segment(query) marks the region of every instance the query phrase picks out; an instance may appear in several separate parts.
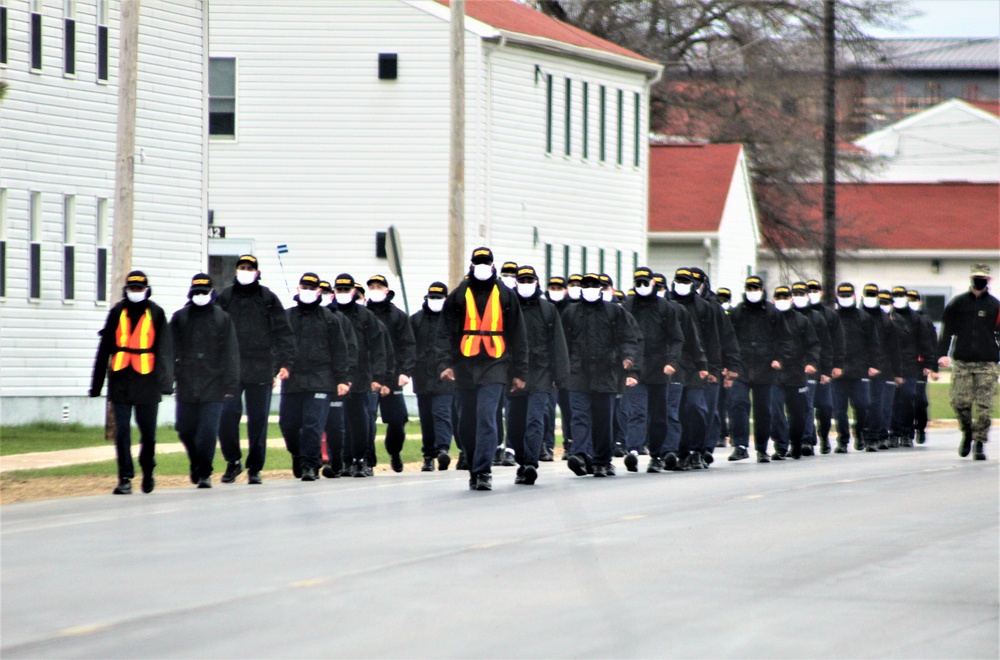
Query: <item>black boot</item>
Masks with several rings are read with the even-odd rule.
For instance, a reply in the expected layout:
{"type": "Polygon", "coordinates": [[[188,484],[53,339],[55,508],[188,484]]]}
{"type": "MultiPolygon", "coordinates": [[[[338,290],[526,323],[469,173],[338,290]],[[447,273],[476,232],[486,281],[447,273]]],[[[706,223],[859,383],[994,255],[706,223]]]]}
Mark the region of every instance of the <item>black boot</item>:
{"type": "MultiPolygon", "coordinates": [[[[829,454],[831,451],[831,446],[828,437],[821,437],[819,441],[821,454],[829,454]]],[[[842,442],[838,440],[838,447],[842,442]]]]}
{"type": "Polygon", "coordinates": [[[113,491],[113,494],[121,495],[132,494],[131,479],[127,478],[121,478],[113,491]]]}
{"type": "Polygon", "coordinates": [[[984,461],[988,459],[984,451],[984,443],[976,441],[974,445],[973,459],[979,461],[984,461]]]}
{"type": "Polygon", "coordinates": [[[967,431],[963,433],[962,440],[960,444],[959,451],[959,455],[962,457],[967,457],[971,451],[972,443],[971,432],[967,431]]]}
{"type": "Polygon", "coordinates": [[[926,438],[925,430],[916,430],[916,444],[925,444],[926,438]]]}
{"type": "Polygon", "coordinates": [[[434,472],[434,459],[430,457],[425,457],[423,460],[423,464],[421,468],[422,472],[434,472]]]}
{"type": "Polygon", "coordinates": [[[469,465],[467,461],[466,456],[464,452],[460,452],[458,460],[456,464],[456,470],[469,470],[469,465]]]}
{"type": "Polygon", "coordinates": [[[221,479],[221,483],[234,483],[236,479],[243,470],[240,460],[229,462],[228,461],[226,470],[221,479]]]}
{"type": "Polygon", "coordinates": [[[838,439],[836,448],[833,452],[840,454],[844,454],[848,453],[848,445],[846,440],[838,439]]]}

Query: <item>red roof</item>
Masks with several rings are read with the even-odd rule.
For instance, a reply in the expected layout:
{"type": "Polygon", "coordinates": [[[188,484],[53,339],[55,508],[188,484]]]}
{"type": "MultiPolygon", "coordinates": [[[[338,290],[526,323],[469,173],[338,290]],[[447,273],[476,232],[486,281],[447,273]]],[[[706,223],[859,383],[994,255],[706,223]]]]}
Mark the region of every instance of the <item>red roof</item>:
{"type": "MultiPolygon", "coordinates": [[[[974,184],[970,183],[884,184],[837,184],[838,245],[846,249],[938,250],[1000,250],[1000,183],[974,184]]],[[[818,228],[821,214],[821,184],[803,184],[804,198],[812,201],[801,213],[804,222],[818,228]]]]}
{"type": "Polygon", "coordinates": [[[650,144],[649,209],[649,232],[716,232],[719,228],[725,203],[734,175],[741,148],[741,144],[650,144]]]}
{"type": "MultiPolygon", "coordinates": [[[[501,30],[549,39],[571,45],[605,52],[647,62],[653,61],[636,53],[593,35],[581,29],[558,20],[513,0],[466,0],[465,7],[466,16],[501,30]]],[[[440,3],[449,6],[449,0],[436,0],[440,3]]]]}
{"type": "Polygon", "coordinates": [[[965,101],[969,104],[979,109],[990,113],[994,115],[1000,116],[1000,100],[994,100],[990,101],[965,101]]]}

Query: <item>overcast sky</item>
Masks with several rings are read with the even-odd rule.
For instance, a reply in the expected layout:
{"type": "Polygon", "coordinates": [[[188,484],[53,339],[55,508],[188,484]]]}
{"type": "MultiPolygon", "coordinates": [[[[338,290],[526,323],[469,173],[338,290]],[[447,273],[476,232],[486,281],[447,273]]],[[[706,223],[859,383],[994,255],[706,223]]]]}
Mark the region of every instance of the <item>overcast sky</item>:
{"type": "Polygon", "coordinates": [[[905,24],[906,29],[896,32],[881,30],[872,30],[873,36],[882,37],[995,37],[1000,36],[1000,0],[909,0],[910,7],[924,14],[908,20],[905,24]]]}

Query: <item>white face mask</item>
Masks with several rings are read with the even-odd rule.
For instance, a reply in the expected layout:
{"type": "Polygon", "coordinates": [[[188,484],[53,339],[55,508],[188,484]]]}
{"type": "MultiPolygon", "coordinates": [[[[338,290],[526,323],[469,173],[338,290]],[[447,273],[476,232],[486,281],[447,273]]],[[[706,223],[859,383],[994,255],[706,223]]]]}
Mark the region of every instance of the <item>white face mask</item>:
{"type": "Polygon", "coordinates": [[[864,296],[862,299],[863,306],[869,309],[873,309],[879,306],[878,298],[873,296],[864,296]]]}
{"type": "Polygon", "coordinates": [[[635,290],[636,294],[643,297],[646,297],[652,294],[653,287],[650,283],[645,285],[636,285],[635,290]]]}
{"type": "Polygon", "coordinates": [[[306,304],[311,304],[316,302],[319,298],[319,291],[315,290],[301,289],[300,287],[298,295],[299,301],[306,304]]]}
{"type": "Polygon", "coordinates": [[[368,298],[369,301],[375,303],[380,303],[385,301],[387,296],[387,291],[383,290],[377,290],[373,289],[369,291],[368,298]]]}
{"type": "Polygon", "coordinates": [[[249,285],[253,283],[256,279],[257,275],[257,271],[236,270],[236,278],[239,284],[244,285],[249,285]]]}
{"type": "Polygon", "coordinates": [[[656,295],[658,296],[656,297],[662,298],[666,297],[666,289],[662,289],[657,291],[656,295]]]}
{"type": "Polygon", "coordinates": [[[686,296],[690,294],[693,286],[689,283],[684,283],[674,282],[673,287],[674,292],[679,296],[686,296]]]}
{"type": "Polygon", "coordinates": [[[354,298],[353,292],[336,293],[335,291],[334,298],[339,305],[346,305],[352,302],[354,298]]]}
{"type": "Polygon", "coordinates": [[[499,279],[503,285],[512,290],[516,288],[517,284],[515,277],[507,275],[501,275],[499,279]]]}
{"type": "Polygon", "coordinates": [[[366,300],[362,298],[356,298],[354,303],[360,306],[366,306],[366,300]]]}
{"type": "Polygon", "coordinates": [[[614,290],[601,290],[601,299],[605,302],[612,302],[614,299],[614,290]]]}
{"type": "Polygon", "coordinates": [[[493,274],[493,268],[492,264],[475,264],[473,267],[473,276],[480,281],[487,281],[493,274]]]}
{"type": "Polygon", "coordinates": [[[581,288],[581,294],[584,301],[591,302],[595,302],[601,299],[602,293],[599,288],[581,288]]]}
{"type": "Polygon", "coordinates": [[[205,306],[211,302],[211,294],[194,294],[191,299],[194,304],[198,306],[205,306]]]}
{"type": "Polygon", "coordinates": [[[921,307],[921,302],[919,301],[910,301],[908,304],[909,308],[913,311],[920,311],[921,307]]]}
{"type": "Polygon", "coordinates": [[[548,296],[550,301],[558,303],[565,299],[566,295],[566,290],[548,290],[548,296]]]}
{"type": "Polygon", "coordinates": [[[777,309],[782,312],[789,311],[792,306],[792,301],[787,299],[780,299],[778,300],[774,300],[774,304],[777,309]]]}
{"type": "Polygon", "coordinates": [[[746,291],[745,294],[746,300],[751,303],[757,303],[761,301],[763,297],[763,292],[760,290],[755,290],[751,291],[746,291]]]}
{"type": "Polygon", "coordinates": [[[822,292],[809,292],[808,297],[809,303],[815,305],[820,303],[822,298],[822,292]]]}
{"type": "Polygon", "coordinates": [[[147,296],[147,290],[144,289],[143,291],[134,291],[126,290],[126,296],[129,301],[133,303],[139,303],[145,300],[147,296]]]}
{"type": "Polygon", "coordinates": [[[427,303],[428,309],[433,312],[438,313],[442,311],[445,303],[445,298],[428,298],[427,303]]]}
{"type": "Polygon", "coordinates": [[[883,312],[889,314],[892,310],[892,305],[890,304],[886,304],[884,305],[880,305],[881,308],[883,312]]]}
{"type": "Polygon", "coordinates": [[[796,308],[801,309],[808,307],[810,303],[808,296],[793,296],[792,299],[793,304],[796,308]]]}
{"type": "Polygon", "coordinates": [[[582,287],[577,286],[573,286],[567,288],[567,294],[570,299],[575,301],[581,299],[582,287]]]}
{"type": "Polygon", "coordinates": [[[842,308],[851,308],[855,307],[855,299],[852,295],[848,297],[838,297],[838,305],[842,308]]]}
{"type": "Polygon", "coordinates": [[[721,303],[722,308],[728,312],[731,308],[731,303],[729,302],[723,302],[725,303],[721,303]]]}
{"type": "Polygon", "coordinates": [[[907,299],[904,297],[895,297],[893,299],[892,306],[896,309],[903,309],[907,307],[908,303],[907,299]]]}
{"type": "Polygon", "coordinates": [[[537,282],[531,282],[529,283],[517,283],[516,288],[519,296],[523,298],[528,298],[532,296],[536,292],[537,288],[537,282]]]}

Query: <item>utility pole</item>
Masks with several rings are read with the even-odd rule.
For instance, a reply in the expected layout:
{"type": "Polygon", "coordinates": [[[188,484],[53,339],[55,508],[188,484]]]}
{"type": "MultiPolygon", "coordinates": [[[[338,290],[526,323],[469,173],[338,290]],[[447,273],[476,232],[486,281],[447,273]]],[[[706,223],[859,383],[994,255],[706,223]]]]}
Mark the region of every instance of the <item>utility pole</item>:
{"type": "Polygon", "coordinates": [[[836,214],[836,43],[835,22],[835,0],[824,0],[824,114],[823,195],[823,237],[822,262],[823,282],[825,302],[832,303],[836,292],[837,258],[836,214]]]}
{"type": "Polygon", "coordinates": [[[465,150],[465,113],[464,28],[465,0],[450,0],[450,152],[449,175],[449,222],[448,226],[449,256],[449,283],[453,287],[461,283],[466,271],[464,198],[465,150]]]}
{"type": "MultiPolygon", "coordinates": [[[[113,216],[113,229],[111,291],[118,291],[124,286],[126,275],[131,270],[132,258],[134,202],[134,165],[136,122],[139,19],[140,0],[121,0],[119,55],[115,185],[115,200],[113,216]]],[[[115,423],[112,405],[109,400],[106,416],[105,438],[114,439],[115,423]]]]}

